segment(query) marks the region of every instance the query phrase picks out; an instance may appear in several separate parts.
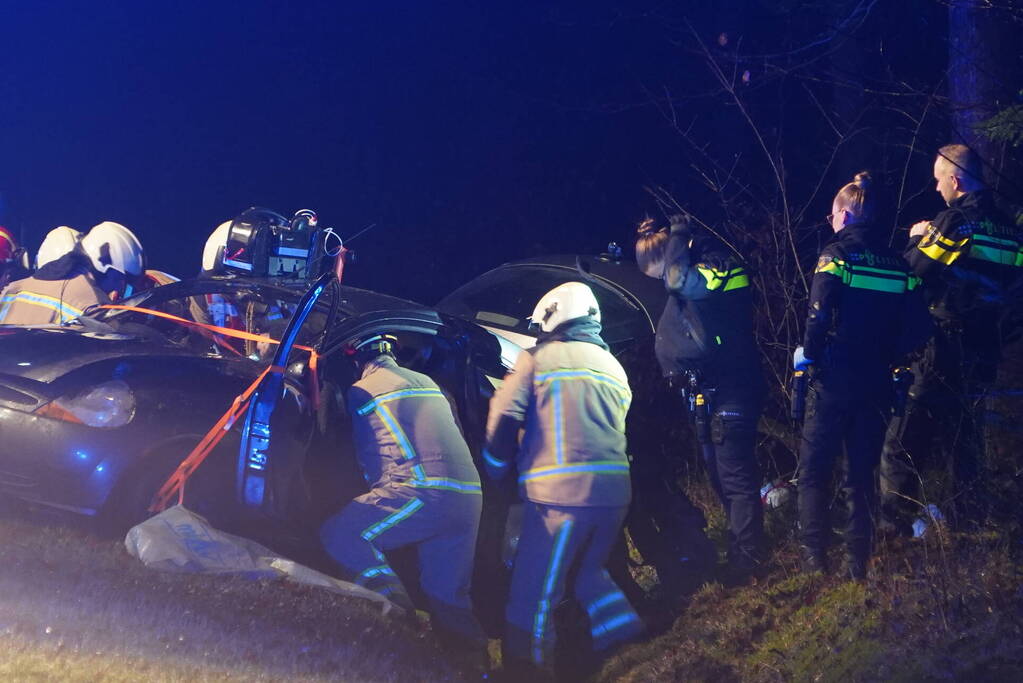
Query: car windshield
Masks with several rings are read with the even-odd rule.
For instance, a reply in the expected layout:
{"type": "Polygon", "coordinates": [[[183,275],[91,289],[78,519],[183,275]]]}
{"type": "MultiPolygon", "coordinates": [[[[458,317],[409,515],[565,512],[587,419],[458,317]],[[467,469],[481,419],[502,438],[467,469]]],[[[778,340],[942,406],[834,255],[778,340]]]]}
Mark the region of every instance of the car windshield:
{"type": "MultiPolygon", "coordinates": [[[[95,321],[109,328],[112,332],[166,342],[204,352],[227,356],[247,357],[254,360],[264,360],[272,356],[274,343],[259,339],[266,336],[276,341],[283,334],[297,307],[301,294],[280,288],[210,280],[159,287],[114,305],[93,309],[78,321],[86,328],[95,321]]],[[[303,327],[298,344],[315,344],[326,325],[327,309],[321,308],[313,311],[303,327]]]]}

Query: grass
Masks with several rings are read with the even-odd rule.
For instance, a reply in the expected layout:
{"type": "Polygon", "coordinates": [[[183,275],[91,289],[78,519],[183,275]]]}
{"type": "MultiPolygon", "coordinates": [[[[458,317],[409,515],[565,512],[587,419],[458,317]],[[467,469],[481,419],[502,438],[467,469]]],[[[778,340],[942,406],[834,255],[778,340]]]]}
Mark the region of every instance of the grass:
{"type": "Polygon", "coordinates": [[[167,574],[149,570],[127,555],[120,542],[100,540],[60,521],[41,521],[34,516],[6,509],[0,512],[0,680],[79,681],[271,681],[427,681],[462,680],[425,632],[380,614],[380,606],[280,580],[252,581],[234,577],[167,574]]]}
{"type": "Polygon", "coordinates": [[[898,542],[881,548],[867,582],[853,582],[834,575],[809,575],[798,572],[795,544],[790,540],[777,541],[769,573],[755,584],[734,589],[710,582],[681,607],[671,630],[650,641],[627,648],[606,664],[599,681],[875,681],[961,680],[980,681],[1023,680],[1023,566],[1007,536],[991,532],[960,536],[944,531],[921,540],[898,542]]]}

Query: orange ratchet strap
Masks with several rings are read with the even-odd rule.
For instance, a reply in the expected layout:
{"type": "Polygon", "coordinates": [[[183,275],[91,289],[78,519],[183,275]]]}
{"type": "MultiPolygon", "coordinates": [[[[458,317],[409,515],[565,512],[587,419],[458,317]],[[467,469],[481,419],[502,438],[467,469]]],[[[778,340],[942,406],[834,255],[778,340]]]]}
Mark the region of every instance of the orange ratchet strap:
{"type": "MultiPolygon", "coordinates": [[[[156,310],[140,307],[111,304],[98,306],[98,309],[124,310],[137,312],[162,318],[183,324],[211,331],[219,335],[252,341],[260,341],[278,345],[279,341],[265,335],[260,335],[243,331],[198,322],[156,310]]],[[[295,344],[296,348],[314,353],[313,348],[295,344]]]]}
{"type": "MultiPolygon", "coordinates": [[[[271,365],[264,369],[242,394],[238,395],[227,410],[178,466],[154,496],[148,510],[157,513],[166,509],[176,495],[178,504],[183,504],[185,483],[249,407],[249,399],[264,377],[270,373],[284,373],[284,367],[271,365]]],[[[267,336],[197,322],[152,309],[139,307],[110,304],[98,307],[102,309],[125,310],[151,315],[214,332],[219,335],[278,345],[280,341],[267,336]]],[[[295,347],[310,353],[309,364],[311,387],[311,401],[314,406],[318,405],[318,355],[313,348],[296,344],[295,347]]]]}

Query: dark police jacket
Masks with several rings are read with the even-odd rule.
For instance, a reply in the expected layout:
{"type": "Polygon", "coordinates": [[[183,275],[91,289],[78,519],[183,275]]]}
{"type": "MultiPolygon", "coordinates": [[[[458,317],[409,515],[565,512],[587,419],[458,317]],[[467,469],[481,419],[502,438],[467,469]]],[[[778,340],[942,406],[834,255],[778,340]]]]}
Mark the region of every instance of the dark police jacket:
{"type": "Polygon", "coordinates": [[[805,355],[821,370],[833,376],[849,377],[853,382],[878,381],[887,377],[889,366],[925,343],[932,331],[932,323],[921,295],[918,278],[912,274],[906,261],[886,245],[886,241],[869,224],[854,224],[841,229],[821,252],[812,281],[804,344],[805,355]]]}
{"type": "Polygon", "coordinates": [[[981,334],[993,334],[991,327],[996,321],[998,304],[1008,287],[1023,274],[1023,243],[1019,230],[995,205],[990,190],[970,192],[956,199],[933,219],[924,235],[911,238],[904,254],[914,273],[923,279],[926,295],[931,312],[937,319],[967,324],[981,324],[981,334]]]}
{"type": "Polygon", "coordinates": [[[715,239],[705,236],[694,238],[686,230],[674,225],[666,250],[664,281],[670,295],[657,327],[655,351],[665,377],[673,377],[690,370],[700,371],[707,386],[718,388],[719,392],[734,392],[759,396],[765,389],[752,323],[752,292],[748,273],[743,263],[715,239]]]}

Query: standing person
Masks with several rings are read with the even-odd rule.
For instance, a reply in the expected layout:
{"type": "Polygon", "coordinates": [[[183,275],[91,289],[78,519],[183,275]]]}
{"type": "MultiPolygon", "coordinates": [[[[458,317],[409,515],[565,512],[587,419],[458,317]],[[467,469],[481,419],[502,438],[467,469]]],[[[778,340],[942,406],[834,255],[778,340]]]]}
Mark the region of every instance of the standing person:
{"type": "Polygon", "coordinates": [[[984,493],[977,484],[984,446],[982,426],[979,421],[985,388],[994,380],[1001,353],[999,321],[1006,288],[1023,274],[1019,257],[1022,239],[1013,222],[996,207],[992,195],[982,182],[982,162],[977,154],[964,145],[950,145],[940,148],[932,168],[937,190],[948,206],[930,221],[919,222],[911,228],[909,242],[904,254],[914,273],[923,280],[924,294],[936,326],[934,338],[914,366],[915,380],[904,420],[894,421],[887,435],[882,462],[882,510],[887,530],[909,535],[911,518],[919,513],[918,466],[943,463],[952,478],[956,512],[962,517],[978,517],[983,506],[984,493]]]}
{"type": "Polygon", "coordinates": [[[414,544],[419,555],[422,588],[429,600],[433,622],[443,644],[459,650],[470,649],[483,658],[487,642],[481,626],[473,615],[469,592],[482,505],[481,481],[447,397],[430,377],[399,366],[395,358],[396,338],[390,335],[375,335],[357,342],[351,350],[360,377],[347,392],[347,406],[352,420],[356,457],[372,490],[356,498],[323,524],[320,536],[329,555],[354,575],[355,582],[384,595],[406,610],[414,609],[408,593],[383,554],[387,551],[414,544]]]}
{"type": "Polygon", "coordinates": [[[523,524],[513,568],[503,647],[506,670],[513,674],[552,674],[555,637],[552,613],[570,588],[589,617],[594,651],[602,652],[640,635],[645,626],[604,567],[630,503],[631,492],[624,423],[632,396],[626,374],[601,338],[600,309],[591,289],[582,283],[570,282],[556,287],[539,299],[531,319],[541,332],[536,346],[519,354],[515,366],[491,399],[484,459],[491,478],[501,479],[514,464],[517,468],[520,493],[524,501],[523,524]],[[520,429],[524,429],[520,446],[518,440],[520,429]]]}
{"type": "Polygon", "coordinates": [[[126,226],[107,221],[93,227],[73,250],[46,264],[32,276],[10,284],[0,296],[0,324],[36,325],[62,324],[77,318],[90,306],[107,303],[124,295],[125,291],[144,271],[144,254],[138,238],[126,226]]]}
{"type": "Polygon", "coordinates": [[[798,370],[812,369],[800,450],[798,485],[801,545],[804,571],[827,571],[826,552],[830,527],[828,509],[834,464],[844,447],[846,456],[844,490],[849,516],[846,531],[846,570],[851,579],[864,579],[870,552],[875,481],[874,476],[891,407],[891,364],[926,341],[930,327],[923,302],[915,288],[918,283],[903,259],[887,246],[887,237],[875,228],[875,206],[868,173],[860,173],[836,194],[828,220],[835,235],[820,254],[812,282],[804,343],[794,352],[794,367],[798,370]]]}
{"type": "Polygon", "coordinates": [[[752,294],[747,270],[737,257],[711,235],[694,235],[685,216],[674,216],[669,230],[656,228],[650,219],[639,226],[636,247],[637,264],[646,275],[663,280],[670,295],[658,323],[654,349],[664,374],[674,386],[684,386],[695,413],[697,437],[701,442],[710,480],[725,510],[729,525],[729,566],[734,579],[742,581],[760,564],[763,552],[763,515],[760,497],[761,473],[755,456],[756,430],[766,391],[753,330],[752,294]]]}

